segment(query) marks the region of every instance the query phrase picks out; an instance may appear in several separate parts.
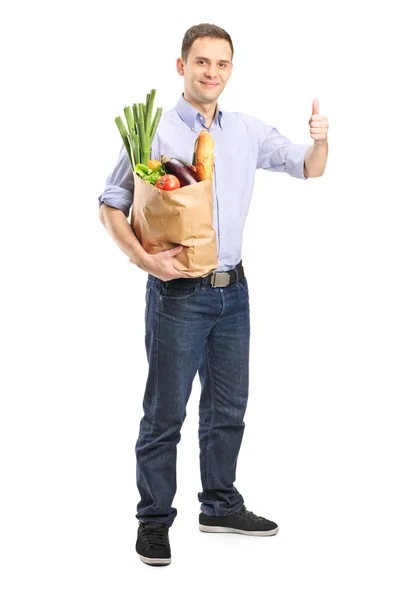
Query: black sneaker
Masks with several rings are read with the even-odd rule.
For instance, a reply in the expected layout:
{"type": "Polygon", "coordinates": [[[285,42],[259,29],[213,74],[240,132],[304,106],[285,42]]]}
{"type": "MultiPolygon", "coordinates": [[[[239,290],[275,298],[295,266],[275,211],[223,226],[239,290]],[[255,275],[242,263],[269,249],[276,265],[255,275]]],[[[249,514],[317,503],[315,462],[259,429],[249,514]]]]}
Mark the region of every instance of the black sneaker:
{"type": "Polygon", "coordinates": [[[243,505],[239,511],[231,515],[225,516],[208,516],[201,512],[199,516],[200,530],[204,532],[229,533],[236,533],[257,536],[271,536],[276,534],[279,529],[277,524],[262,517],[256,515],[250,511],[243,505]]]}
{"type": "Polygon", "coordinates": [[[169,542],[169,525],[158,522],[139,523],[136,546],[136,550],[139,555],[141,560],[145,563],[152,566],[164,566],[171,563],[171,554],[169,542]]]}

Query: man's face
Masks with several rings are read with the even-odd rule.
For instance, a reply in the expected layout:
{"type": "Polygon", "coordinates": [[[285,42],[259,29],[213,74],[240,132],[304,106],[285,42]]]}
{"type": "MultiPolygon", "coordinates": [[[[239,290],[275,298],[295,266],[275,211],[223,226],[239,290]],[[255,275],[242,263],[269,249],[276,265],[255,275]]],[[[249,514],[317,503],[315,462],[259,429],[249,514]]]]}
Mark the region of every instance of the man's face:
{"type": "Polygon", "coordinates": [[[199,103],[206,104],[215,102],[223,90],[231,75],[233,65],[231,61],[232,55],[230,45],[227,40],[206,37],[202,37],[195,40],[190,49],[187,61],[185,64],[180,57],[177,60],[177,69],[179,74],[184,77],[184,86],[185,96],[189,101],[194,100],[199,103]]]}

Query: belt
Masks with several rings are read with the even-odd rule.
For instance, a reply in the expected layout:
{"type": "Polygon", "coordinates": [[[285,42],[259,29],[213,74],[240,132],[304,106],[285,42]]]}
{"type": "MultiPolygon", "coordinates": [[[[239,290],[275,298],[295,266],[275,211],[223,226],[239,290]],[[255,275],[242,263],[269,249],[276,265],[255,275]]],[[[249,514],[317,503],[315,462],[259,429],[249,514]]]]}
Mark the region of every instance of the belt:
{"type": "Polygon", "coordinates": [[[189,279],[185,278],[180,278],[169,281],[168,282],[169,285],[174,283],[178,281],[193,282],[195,283],[200,282],[206,285],[210,285],[212,287],[225,287],[230,284],[240,280],[245,277],[244,271],[241,260],[234,269],[227,271],[223,272],[219,272],[215,271],[211,273],[204,277],[192,278],[189,279]],[[236,270],[237,272],[237,279],[236,276],[236,270]]]}

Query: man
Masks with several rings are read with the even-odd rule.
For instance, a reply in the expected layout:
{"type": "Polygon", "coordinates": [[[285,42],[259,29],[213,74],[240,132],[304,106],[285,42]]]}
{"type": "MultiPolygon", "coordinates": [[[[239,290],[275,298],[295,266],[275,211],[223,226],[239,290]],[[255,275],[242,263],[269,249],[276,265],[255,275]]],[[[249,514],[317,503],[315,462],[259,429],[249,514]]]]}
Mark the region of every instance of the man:
{"type": "Polygon", "coordinates": [[[214,208],[214,223],[218,244],[218,273],[194,278],[175,269],[172,258],[183,249],[179,247],[152,255],[146,253],[135,236],[127,220],[133,199],[133,175],[126,151],[122,146],[117,165],[107,180],[106,187],[99,199],[101,221],[116,243],[132,262],[149,274],[146,291],[145,338],[149,369],[143,404],[144,412],[136,445],[137,469],[137,484],[141,499],[136,510],[139,523],[136,549],[142,561],[153,566],[170,564],[171,556],[168,533],[178,511],[171,505],[176,492],[176,451],[194,378],[198,371],[201,384],[199,418],[200,470],[203,490],[197,495],[202,509],[199,516],[200,530],[207,532],[230,532],[251,535],[269,536],[278,533],[278,525],[247,510],[242,496],[234,485],[237,460],[244,430],[244,417],[248,396],[250,318],[248,285],[241,262],[243,228],[250,204],[256,168],[285,172],[302,180],[323,175],[327,158],[327,119],[318,114],[318,102],[314,100],[310,128],[314,146],[293,144],[275,128],[243,113],[229,113],[221,110],[217,102],[232,73],[233,44],[228,33],[215,25],[201,24],[188,29],[183,39],[181,57],[177,59],[177,71],[184,79],[184,91],[175,108],[163,113],[151,150],[151,159],[159,159],[163,153],[192,163],[193,144],[202,128],[210,130],[215,144],[215,168],[213,180],[214,208]]]}

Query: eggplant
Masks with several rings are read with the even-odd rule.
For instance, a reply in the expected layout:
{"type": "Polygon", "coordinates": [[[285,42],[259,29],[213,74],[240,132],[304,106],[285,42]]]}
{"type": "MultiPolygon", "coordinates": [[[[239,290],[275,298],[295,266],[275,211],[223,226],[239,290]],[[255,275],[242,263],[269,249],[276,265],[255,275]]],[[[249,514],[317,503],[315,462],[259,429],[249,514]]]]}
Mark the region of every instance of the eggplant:
{"type": "Polygon", "coordinates": [[[161,155],[161,162],[164,169],[167,174],[171,174],[177,177],[180,183],[181,187],[189,185],[194,184],[201,181],[200,176],[190,167],[184,162],[179,159],[175,158],[171,158],[165,155],[161,155]]]}

